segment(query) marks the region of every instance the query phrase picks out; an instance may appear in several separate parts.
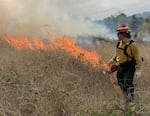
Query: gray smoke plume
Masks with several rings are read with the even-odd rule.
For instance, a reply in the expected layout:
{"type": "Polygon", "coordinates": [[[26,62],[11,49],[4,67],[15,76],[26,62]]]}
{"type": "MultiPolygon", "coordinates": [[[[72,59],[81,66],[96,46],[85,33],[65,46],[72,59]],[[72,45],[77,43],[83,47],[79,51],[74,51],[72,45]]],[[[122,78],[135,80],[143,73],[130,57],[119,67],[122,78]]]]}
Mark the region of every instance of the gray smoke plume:
{"type": "Polygon", "coordinates": [[[71,11],[72,4],[74,4],[73,0],[0,0],[0,29],[1,33],[7,33],[15,35],[18,34],[25,34],[29,35],[33,34],[44,35],[50,34],[69,35],[97,35],[106,36],[108,33],[107,29],[106,29],[102,26],[96,24],[89,20],[80,17],[82,16],[74,15],[76,14],[72,9],[71,11]]]}

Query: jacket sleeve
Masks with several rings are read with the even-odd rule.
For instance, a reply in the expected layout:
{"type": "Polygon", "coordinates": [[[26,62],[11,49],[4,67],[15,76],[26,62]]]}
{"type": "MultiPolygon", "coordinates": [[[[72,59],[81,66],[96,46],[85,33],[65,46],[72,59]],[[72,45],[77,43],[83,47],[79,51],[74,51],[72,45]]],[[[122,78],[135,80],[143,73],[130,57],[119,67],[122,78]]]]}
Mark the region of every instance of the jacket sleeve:
{"type": "Polygon", "coordinates": [[[116,55],[115,53],[112,57],[112,60],[116,61],[116,55]]]}
{"type": "Polygon", "coordinates": [[[131,49],[133,50],[131,52],[136,62],[135,68],[137,69],[141,69],[142,63],[142,61],[139,50],[136,44],[137,43],[133,43],[131,49]]]}

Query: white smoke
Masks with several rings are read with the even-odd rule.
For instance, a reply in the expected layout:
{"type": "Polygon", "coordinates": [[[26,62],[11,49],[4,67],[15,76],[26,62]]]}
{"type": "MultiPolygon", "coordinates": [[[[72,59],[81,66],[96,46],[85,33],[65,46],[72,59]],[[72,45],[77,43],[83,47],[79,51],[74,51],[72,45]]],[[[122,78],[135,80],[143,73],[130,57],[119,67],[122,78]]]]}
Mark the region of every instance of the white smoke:
{"type": "Polygon", "coordinates": [[[77,15],[74,15],[74,13],[71,14],[70,8],[71,6],[74,2],[71,0],[0,0],[0,17],[1,15],[0,22],[0,29],[1,33],[19,34],[22,33],[30,35],[31,34],[38,34],[42,35],[45,34],[45,35],[49,33],[50,34],[71,35],[98,35],[105,36],[108,34],[107,29],[103,28],[103,26],[97,25],[93,23],[93,22],[89,20],[83,19],[77,15]]]}

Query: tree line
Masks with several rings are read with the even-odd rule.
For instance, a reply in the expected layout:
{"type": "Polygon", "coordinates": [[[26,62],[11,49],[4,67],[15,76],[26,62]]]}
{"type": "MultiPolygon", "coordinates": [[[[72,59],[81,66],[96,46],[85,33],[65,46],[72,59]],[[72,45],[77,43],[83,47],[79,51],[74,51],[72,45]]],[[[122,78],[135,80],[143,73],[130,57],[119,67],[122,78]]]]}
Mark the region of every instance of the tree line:
{"type": "Polygon", "coordinates": [[[138,17],[136,14],[131,16],[127,16],[126,14],[122,13],[121,13],[116,16],[111,16],[106,18],[102,20],[97,20],[96,23],[100,23],[106,25],[106,26],[109,30],[111,33],[115,33],[117,31],[115,30],[118,25],[119,24],[124,23],[128,24],[132,32],[131,35],[132,33],[132,35],[135,39],[143,41],[145,39],[149,41],[150,41],[150,16],[149,16],[146,18],[142,17],[138,17]]]}

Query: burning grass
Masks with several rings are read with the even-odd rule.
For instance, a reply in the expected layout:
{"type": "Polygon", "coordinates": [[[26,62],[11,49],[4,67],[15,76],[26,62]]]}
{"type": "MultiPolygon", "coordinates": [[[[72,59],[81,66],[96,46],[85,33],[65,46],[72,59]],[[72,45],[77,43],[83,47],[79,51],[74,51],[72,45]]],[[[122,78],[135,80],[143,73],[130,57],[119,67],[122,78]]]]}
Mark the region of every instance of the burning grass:
{"type": "MultiPolygon", "coordinates": [[[[91,116],[92,113],[97,112],[97,114],[101,114],[103,112],[107,112],[111,109],[115,108],[118,106],[117,110],[112,110],[118,114],[118,115],[122,113],[119,109],[124,107],[120,90],[114,84],[110,79],[111,78],[115,79],[114,75],[109,76],[103,74],[101,67],[99,70],[95,69],[91,63],[85,62],[77,57],[73,55],[64,49],[60,49],[52,50],[47,51],[42,49],[17,49],[6,43],[0,43],[0,58],[1,56],[0,63],[0,115],[5,116],[48,116],[79,116],[83,115],[87,116],[91,116]]],[[[142,44],[142,54],[145,60],[143,70],[144,74],[142,79],[136,81],[137,86],[137,93],[140,93],[140,97],[141,97],[137,106],[141,108],[143,106],[144,108],[143,115],[148,115],[149,101],[149,79],[148,77],[150,73],[148,69],[149,69],[149,60],[150,53],[144,54],[143,50],[146,51],[150,48],[149,44],[142,44]]],[[[96,48],[96,51],[100,53],[104,58],[107,61],[113,53],[114,43],[106,43],[96,48]]]]}

